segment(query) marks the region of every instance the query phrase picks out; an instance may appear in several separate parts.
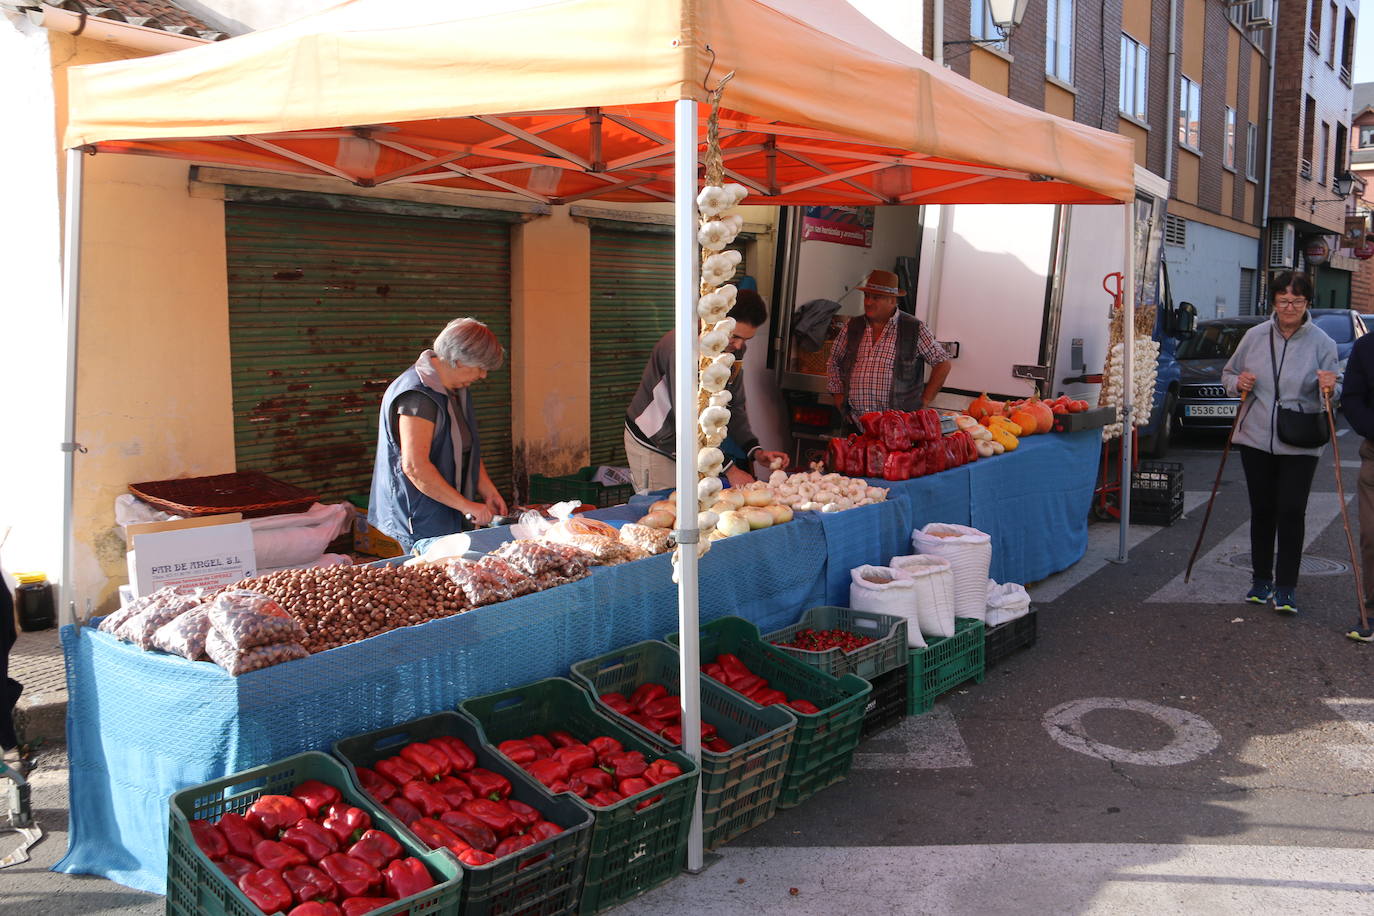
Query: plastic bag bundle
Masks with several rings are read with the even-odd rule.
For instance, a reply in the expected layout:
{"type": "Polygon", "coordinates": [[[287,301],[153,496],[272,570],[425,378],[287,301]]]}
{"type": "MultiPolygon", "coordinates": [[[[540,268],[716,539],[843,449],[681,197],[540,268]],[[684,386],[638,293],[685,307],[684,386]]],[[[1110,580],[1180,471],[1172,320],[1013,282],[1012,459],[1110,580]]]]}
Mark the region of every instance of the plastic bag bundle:
{"type": "Polygon", "coordinates": [[[476,562],[479,566],[503,581],[510,591],[513,598],[540,590],[540,586],[536,580],[519,569],[514,565],[498,557],[489,555],[476,562]]]}
{"type": "Polygon", "coordinates": [[[585,551],[593,556],[601,565],[615,565],[647,557],[648,553],[641,549],[627,544],[616,538],[593,534],[565,535],[561,542],[585,551]]]}
{"type": "Polygon", "coordinates": [[[912,533],[913,547],[918,554],[944,557],[950,564],[953,576],[955,611],[956,616],[984,621],[986,614],[987,589],[986,585],[991,559],[991,539],[989,535],[971,527],[939,523],[932,523],[912,533]]]}
{"type": "Polygon", "coordinates": [[[218,630],[211,628],[206,639],[206,653],[212,661],[233,676],[268,667],[288,661],[307,657],[309,653],[297,642],[282,642],[239,649],[235,647],[218,630]]]}
{"type": "Polygon", "coordinates": [[[565,558],[550,545],[538,540],[518,539],[507,543],[493,551],[491,555],[504,560],[526,574],[532,576],[537,576],[550,572],[562,572],[566,564],[565,558]]]}
{"type": "Polygon", "coordinates": [[[900,572],[886,567],[864,565],[851,569],[850,608],[905,618],[908,622],[908,648],[922,648],[927,645],[918,626],[919,622],[915,614],[915,584],[911,578],[900,572]]]}
{"type": "Polygon", "coordinates": [[[999,584],[989,578],[987,582],[986,597],[986,625],[990,627],[1005,623],[1023,616],[1029,612],[1031,601],[1029,594],[1022,585],[1011,583],[999,584]]]}
{"type": "Polygon", "coordinates": [[[514,596],[509,583],[493,571],[478,564],[455,558],[444,562],[444,568],[452,582],[461,589],[470,607],[477,607],[508,600],[514,596]]]}
{"type": "Polygon", "coordinates": [[[210,605],[209,616],[213,628],[233,649],[240,650],[286,642],[302,642],[307,635],[298,622],[287,614],[275,600],[261,593],[240,589],[231,589],[220,593],[210,605]]]}
{"type": "Polygon", "coordinates": [[[119,639],[129,642],[146,651],[155,648],[153,638],[158,629],[201,604],[202,599],[200,589],[175,588],[167,587],[154,592],[151,596],[152,600],[140,611],[121,624],[114,634],[119,639]]]}
{"type": "Polygon", "coordinates": [[[152,594],[136,598],[104,618],[96,629],[114,636],[121,627],[131,618],[145,609],[156,600],[152,594]]]}
{"type": "Polygon", "coordinates": [[[622,526],[619,532],[620,541],[643,550],[646,554],[655,554],[664,553],[672,549],[674,545],[671,531],[667,529],[652,528],[648,526],[632,523],[622,526]]]}
{"type": "Polygon", "coordinates": [[[911,579],[914,585],[915,623],[924,637],[947,638],[955,634],[955,609],[953,572],[949,561],[942,556],[918,555],[893,557],[890,565],[894,571],[911,579]]]}
{"type": "Polygon", "coordinates": [[[194,661],[205,657],[205,648],[207,637],[212,627],[208,604],[203,604],[179,616],[162,626],[153,634],[152,643],[155,648],[194,661]]]}

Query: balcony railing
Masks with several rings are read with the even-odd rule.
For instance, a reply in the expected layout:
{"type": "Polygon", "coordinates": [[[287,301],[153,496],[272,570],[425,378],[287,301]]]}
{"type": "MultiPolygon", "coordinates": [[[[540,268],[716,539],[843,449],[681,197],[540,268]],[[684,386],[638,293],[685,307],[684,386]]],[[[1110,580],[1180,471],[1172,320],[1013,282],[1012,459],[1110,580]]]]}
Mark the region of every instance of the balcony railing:
{"type": "Polygon", "coordinates": [[[1312,175],[1312,164],[1310,160],[1304,159],[1300,161],[1299,175],[1303,178],[1310,179],[1312,175]]]}
{"type": "Polygon", "coordinates": [[[1320,52],[1320,36],[1316,32],[1309,30],[1307,37],[1307,46],[1314,51],[1320,52]]]}
{"type": "Polygon", "coordinates": [[[1343,83],[1347,86],[1352,86],[1352,76],[1349,67],[1343,65],[1340,69],[1340,77],[1343,83]]]}

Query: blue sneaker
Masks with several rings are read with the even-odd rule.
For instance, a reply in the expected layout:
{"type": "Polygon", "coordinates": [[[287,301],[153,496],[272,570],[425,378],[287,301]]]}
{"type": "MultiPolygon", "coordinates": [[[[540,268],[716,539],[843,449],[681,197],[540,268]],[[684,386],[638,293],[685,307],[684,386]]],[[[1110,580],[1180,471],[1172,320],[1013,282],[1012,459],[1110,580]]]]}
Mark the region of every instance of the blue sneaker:
{"type": "Polygon", "coordinates": [[[1268,604],[1274,593],[1274,587],[1271,581],[1255,579],[1252,583],[1252,587],[1245,597],[1246,602],[1258,604],[1268,604]]]}
{"type": "Polygon", "coordinates": [[[1366,628],[1357,624],[1348,631],[1346,635],[1353,640],[1365,642],[1374,642],[1374,624],[1366,628]]]}
{"type": "Polygon", "coordinates": [[[1274,607],[1276,611],[1287,614],[1296,615],[1298,610],[1294,588],[1277,588],[1274,592],[1273,597],[1274,607]]]}

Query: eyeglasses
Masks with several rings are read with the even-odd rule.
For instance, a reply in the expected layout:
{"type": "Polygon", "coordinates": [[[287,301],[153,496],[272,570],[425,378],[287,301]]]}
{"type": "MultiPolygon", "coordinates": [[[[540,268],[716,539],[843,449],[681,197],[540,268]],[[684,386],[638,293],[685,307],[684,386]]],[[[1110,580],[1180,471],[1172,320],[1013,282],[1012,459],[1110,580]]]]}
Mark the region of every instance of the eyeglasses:
{"type": "Polygon", "coordinates": [[[1306,297],[1296,297],[1292,298],[1275,298],[1275,308],[1298,308],[1303,306],[1308,301],[1306,297]]]}

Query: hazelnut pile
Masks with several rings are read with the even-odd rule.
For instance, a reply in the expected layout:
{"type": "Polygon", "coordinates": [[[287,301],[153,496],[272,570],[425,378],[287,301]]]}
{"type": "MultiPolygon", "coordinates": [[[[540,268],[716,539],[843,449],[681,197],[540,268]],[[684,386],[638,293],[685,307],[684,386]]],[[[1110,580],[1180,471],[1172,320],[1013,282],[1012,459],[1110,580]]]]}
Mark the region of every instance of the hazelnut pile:
{"type": "Polygon", "coordinates": [[[252,590],[271,597],[305,629],[304,647],[312,654],[352,643],[386,631],[460,613],[469,607],[462,593],[440,566],[385,566],[337,565],[275,572],[242,580],[233,587],[252,590]]]}

